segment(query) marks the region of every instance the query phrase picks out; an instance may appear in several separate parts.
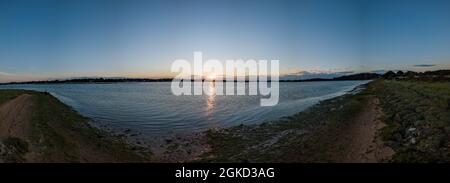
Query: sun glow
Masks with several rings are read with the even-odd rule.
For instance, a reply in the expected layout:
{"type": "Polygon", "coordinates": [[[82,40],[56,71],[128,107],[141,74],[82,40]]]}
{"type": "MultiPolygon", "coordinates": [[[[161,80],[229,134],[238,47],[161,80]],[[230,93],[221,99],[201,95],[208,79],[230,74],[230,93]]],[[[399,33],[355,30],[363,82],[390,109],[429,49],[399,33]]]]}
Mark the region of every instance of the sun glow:
{"type": "Polygon", "coordinates": [[[208,76],[207,74],[207,79],[211,80],[215,80],[216,79],[216,75],[214,74],[209,74],[208,76]]]}

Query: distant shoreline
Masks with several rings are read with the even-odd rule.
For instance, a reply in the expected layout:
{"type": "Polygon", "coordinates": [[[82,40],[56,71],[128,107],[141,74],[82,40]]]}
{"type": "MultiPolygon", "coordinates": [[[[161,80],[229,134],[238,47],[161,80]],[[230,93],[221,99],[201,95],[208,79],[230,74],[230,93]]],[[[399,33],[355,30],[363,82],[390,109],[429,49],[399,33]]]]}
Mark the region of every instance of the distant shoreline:
{"type": "MultiPolygon", "coordinates": [[[[343,81],[366,80],[372,80],[381,78],[385,79],[406,80],[436,81],[448,81],[450,78],[450,70],[438,70],[434,71],[417,72],[409,71],[405,71],[407,72],[399,71],[397,72],[389,71],[383,74],[373,73],[362,73],[347,75],[331,78],[322,78],[300,79],[282,79],[277,82],[305,82],[328,81],[343,81]]],[[[147,79],[149,78],[79,78],[77,79],[56,80],[40,81],[12,82],[0,83],[0,85],[27,84],[73,84],[96,83],[115,83],[138,82],[171,82],[173,78],[147,79]]],[[[212,81],[216,81],[206,79],[196,80],[192,79],[191,81],[195,82],[212,81]]],[[[245,78],[244,82],[252,82],[245,78]]],[[[242,82],[236,79],[232,82],[242,82]]],[[[228,82],[227,80],[223,80],[223,82],[228,82]]],[[[269,78],[268,82],[272,82],[269,78]]]]}
{"type": "MultiPolygon", "coordinates": [[[[87,78],[85,79],[77,79],[61,80],[39,81],[16,82],[0,83],[0,85],[28,84],[75,84],[96,83],[116,83],[139,82],[171,82],[174,78],[153,79],[139,78],[118,78],[120,79],[114,78],[87,78]]],[[[338,77],[332,78],[326,79],[328,78],[313,78],[309,79],[287,80],[280,80],[277,82],[305,82],[328,81],[341,81],[364,80],[370,80],[380,78],[381,76],[380,74],[372,73],[361,73],[357,74],[349,75],[338,77]]],[[[201,80],[196,80],[192,79],[191,82],[195,82],[212,81],[203,79],[201,80]]],[[[247,79],[242,81],[235,80],[232,82],[254,82],[247,79]]],[[[230,82],[228,81],[223,79],[223,82],[230,82]]],[[[271,82],[271,80],[267,80],[267,82],[271,82]]],[[[216,80],[211,80],[214,81],[216,80]]]]}

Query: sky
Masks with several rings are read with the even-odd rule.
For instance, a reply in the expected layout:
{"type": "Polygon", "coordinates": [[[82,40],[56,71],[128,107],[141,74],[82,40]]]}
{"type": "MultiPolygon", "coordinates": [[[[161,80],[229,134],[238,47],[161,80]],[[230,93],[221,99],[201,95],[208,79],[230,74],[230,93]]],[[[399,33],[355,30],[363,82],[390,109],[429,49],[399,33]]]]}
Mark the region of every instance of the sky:
{"type": "Polygon", "coordinates": [[[223,61],[229,59],[253,59],[280,60],[280,72],[285,75],[322,74],[348,73],[391,70],[413,70],[418,71],[450,68],[450,1],[439,0],[251,0],[110,0],[0,0],[0,82],[79,77],[148,77],[153,78],[170,77],[176,74],[170,72],[171,63],[177,59],[193,60],[193,52],[202,51],[205,59],[217,59],[223,61]]]}

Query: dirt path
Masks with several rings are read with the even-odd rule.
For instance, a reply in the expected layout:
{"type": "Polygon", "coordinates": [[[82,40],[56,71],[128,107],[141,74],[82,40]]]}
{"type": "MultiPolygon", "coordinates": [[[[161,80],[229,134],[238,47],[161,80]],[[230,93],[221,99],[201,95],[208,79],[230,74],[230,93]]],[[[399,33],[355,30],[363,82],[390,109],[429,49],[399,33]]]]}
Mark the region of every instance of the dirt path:
{"type": "Polygon", "coordinates": [[[31,100],[32,96],[28,94],[23,94],[11,100],[6,102],[0,106],[0,138],[3,139],[9,137],[16,137],[25,140],[29,145],[29,153],[26,154],[25,159],[28,161],[34,161],[37,155],[36,147],[33,146],[31,142],[31,138],[30,134],[31,130],[31,116],[33,103],[31,100]]]}
{"type": "Polygon", "coordinates": [[[14,136],[15,137],[25,137],[29,128],[29,120],[32,104],[31,99],[31,95],[25,94],[9,101],[0,106],[0,137],[14,136]]]}
{"type": "Polygon", "coordinates": [[[395,152],[392,149],[384,145],[378,133],[381,128],[386,125],[379,119],[382,113],[379,103],[378,99],[374,98],[369,102],[369,106],[355,117],[354,121],[347,132],[345,140],[348,141],[348,147],[346,153],[346,157],[344,157],[343,162],[360,163],[366,163],[385,162],[389,160],[395,152]]]}

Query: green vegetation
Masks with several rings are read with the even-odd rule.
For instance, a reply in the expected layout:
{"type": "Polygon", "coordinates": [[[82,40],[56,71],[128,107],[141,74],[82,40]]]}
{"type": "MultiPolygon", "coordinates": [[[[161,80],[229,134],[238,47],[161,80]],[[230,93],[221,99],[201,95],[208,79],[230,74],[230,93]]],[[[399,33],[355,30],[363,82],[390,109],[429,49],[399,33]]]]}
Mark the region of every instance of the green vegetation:
{"type": "Polygon", "coordinates": [[[387,80],[377,82],[373,84],[377,89],[377,94],[380,99],[384,114],[385,114],[384,120],[387,125],[382,131],[382,135],[385,142],[396,151],[393,161],[396,162],[450,162],[450,101],[450,82],[402,81],[387,80]]]}
{"type": "Polygon", "coordinates": [[[22,90],[1,90],[0,99],[0,104],[1,104],[18,96],[26,92],[22,90]]]}

